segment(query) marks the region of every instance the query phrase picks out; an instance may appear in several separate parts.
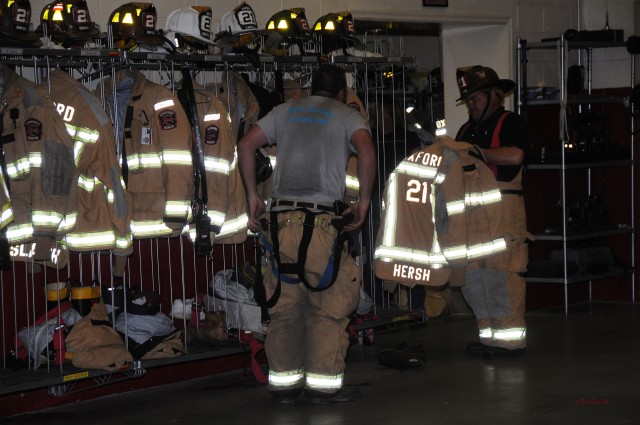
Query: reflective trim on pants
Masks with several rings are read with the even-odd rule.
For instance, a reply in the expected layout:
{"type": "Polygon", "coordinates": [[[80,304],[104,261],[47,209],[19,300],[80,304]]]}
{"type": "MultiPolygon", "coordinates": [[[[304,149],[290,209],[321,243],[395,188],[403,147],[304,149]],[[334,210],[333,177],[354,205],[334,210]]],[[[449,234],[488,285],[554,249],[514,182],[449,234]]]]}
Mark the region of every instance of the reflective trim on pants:
{"type": "Polygon", "coordinates": [[[304,374],[303,370],[297,370],[282,372],[278,372],[271,370],[269,372],[269,385],[275,390],[279,390],[291,388],[300,387],[304,379],[304,374]]]}
{"type": "Polygon", "coordinates": [[[503,346],[503,343],[514,342],[526,342],[526,328],[522,327],[516,327],[518,328],[498,329],[484,328],[479,330],[479,337],[482,343],[489,345],[496,345],[503,346]]]}
{"type": "Polygon", "coordinates": [[[517,274],[490,269],[468,270],[465,274],[465,286],[461,288],[465,299],[473,310],[477,323],[481,342],[487,345],[499,346],[507,349],[522,348],[526,346],[525,298],[526,292],[526,286],[522,277],[517,274]]]}
{"type": "Polygon", "coordinates": [[[493,335],[492,329],[490,328],[482,328],[484,329],[479,329],[479,336],[481,340],[484,339],[491,339],[493,335]]]}
{"type": "Polygon", "coordinates": [[[328,390],[337,390],[342,387],[343,379],[343,374],[335,375],[332,376],[319,374],[308,373],[306,379],[306,388],[325,392],[328,390]]]}
{"type": "Polygon", "coordinates": [[[515,327],[517,328],[499,329],[495,329],[493,332],[493,339],[497,341],[526,341],[526,328],[522,327],[515,327]]]}

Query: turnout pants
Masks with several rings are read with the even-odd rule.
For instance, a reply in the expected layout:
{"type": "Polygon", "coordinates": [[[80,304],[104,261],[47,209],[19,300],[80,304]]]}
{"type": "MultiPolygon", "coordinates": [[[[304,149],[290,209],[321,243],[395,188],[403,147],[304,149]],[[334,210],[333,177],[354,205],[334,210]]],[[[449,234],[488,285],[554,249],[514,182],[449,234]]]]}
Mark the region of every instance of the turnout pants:
{"type": "Polygon", "coordinates": [[[526,217],[520,183],[500,183],[503,194],[503,219],[505,223],[507,246],[507,252],[487,259],[480,262],[479,268],[469,269],[465,272],[465,285],[462,290],[464,296],[474,313],[479,331],[480,340],[483,344],[511,349],[524,348],[526,344],[525,299],[526,293],[526,284],[520,274],[525,271],[528,261],[528,250],[527,239],[532,238],[526,230],[526,217]]]}
{"type": "MultiPolygon", "coordinates": [[[[276,304],[269,311],[271,321],[268,325],[265,343],[265,350],[269,365],[269,390],[273,392],[307,389],[332,394],[341,388],[346,364],[345,359],[349,344],[347,328],[351,315],[357,307],[360,292],[361,270],[352,257],[344,250],[333,255],[342,255],[336,281],[326,289],[316,290],[300,282],[295,282],[295,276],[280,275],[281,292],[276,304]]],[[[326,225],[336,216],[321,214],[316,221],[313,238],[309,246],[307,265],[313,269],[313,263],[324,263],[323,268],[334,247],[336,232],[326,225]]],[[[295,235],[301,231],[296,228],[296,211],[279,214],[284,234],[279,237],[281,255],[295,262],[299,239],[295,235]]],[[[271,259],[265,268],[264,284],[268,299],[272,296],[278,284],[278,272],[271,259]]]]}

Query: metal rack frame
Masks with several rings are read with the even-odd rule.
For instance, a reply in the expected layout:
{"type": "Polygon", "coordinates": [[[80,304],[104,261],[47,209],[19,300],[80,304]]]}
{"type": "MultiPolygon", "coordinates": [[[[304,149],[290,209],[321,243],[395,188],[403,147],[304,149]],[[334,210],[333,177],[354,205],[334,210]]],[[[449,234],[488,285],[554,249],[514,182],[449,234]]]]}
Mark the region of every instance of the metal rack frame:
{"type": "MultiPolygon", "coordinates": [[[[372,56],[259,56],[260,68],[256,69],[255,64],[243,55],[172,54],[164,53],[129,52],[116,49],[51,49],[0,47],[0,60],[6,64],[35,69],[50,69],[56,67],[63,67],[72,69],[85,68],[95,65],[95,69],[101,73],[111,72],[112,68],[129,66],[145,70],[157,70],[178,69],[187,66],[202,70],[253,70],[269,72],[280,69],[284,70],[318,66],[324,63],[340,65],[362,71],[382,69],[390,66],[411,69],[415,66],[415,57],[399,56],[380,57],[372,56]]],[[[95,371],[83,371],[66,364],[62,367],[52,366],[15,372],[4,370],[0,374],[2,382],[0,386],[0,395],[47,387],[56,395],[71,392],[73,384],[79,381],[93,379],[96,387],[120,380],[138,378],[144,375],[145,368],[168,365],[245,353],[248,351],[246,345],[239,343],[207,350],[198,347],[181,357],[157,360],[138,361],[128,365],[125,370],[117,372],[95,371]]],[[[400,316],[407,312],[399,312],[378,323],[382,326],[396,325],[400,316]]],[[[367,255],[372,256],[374,250],[369,248],[367,255]]],[[[358,325],[363,328],[368,325],[358,325]]]]}
{"type": "MultiPolygon", "coordinates": [[[[635,278],[635,186],[634,167],[635,163],[634,128],[631,120],[630,159],[596,162],[568,163],[565,156],[564,141],[561,134],[560,140],[561,162],[552,164],[536,164],[528,165],[528,170],[559,170],[561,183],[562,231],[560,235],[535,235],[537,240],[558,241],[562,242],[563,264],[563,276],[559,278],[548,278],[526,277],[526,282],[553,283],[561,283],[564,287],[564,314],[569,314],[568,285],[572,283],[588,282],[589,302],[592,302],[592,284],[594,280],[624,275],[625,271],[621,269],[613,269],[607,273],[595,274],[569,275],[567,263],[568,242],[607,236],[630,235],[631,253],[631,299],[634,303],[636,299],[635,278]],[[566,175],[568,171],[582,169],[587,170],[588,195],[592,193],[592,178],[591,173],[594,168],[617,167],[630,167],[630,227],[576,234],[569,234],[567,230],[567,190],[566,175]]],[[[562,34],[557,41],[530,43],[517,37],[517,62],[516,103],[518,113],[522,113],[528,106],[556,104],[560,106],[560,120],[568,105],[575,105],[589,107],[594,104],[622,104],[626,99],[619,97],[592,96],[592,50],[598,48],[626,47],[624,42],[598,42],[568,41],[562,34]],[[559,52],[560,81],[560,98],[556,100],[527,100],[525,93],[527,78],[527,51],[534,49],[555,50],[559,52]],[[584,51],[587,57],[586,76],[587,94],[568,99],[566,89],[567,52],[571,49],[584,51]]],[[[630,88],[635,85],[635,55],[630,55],[630,88]]]]}

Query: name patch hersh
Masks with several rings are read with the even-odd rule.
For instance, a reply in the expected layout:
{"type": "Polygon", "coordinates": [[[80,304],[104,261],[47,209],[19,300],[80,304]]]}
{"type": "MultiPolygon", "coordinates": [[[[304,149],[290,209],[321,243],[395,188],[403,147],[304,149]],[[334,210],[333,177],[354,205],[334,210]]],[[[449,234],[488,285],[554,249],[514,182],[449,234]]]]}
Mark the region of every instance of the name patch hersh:
{"type": "Polygon", "coordinates": [[[394,264],[393,269],[393,276],[397,278],[409,279],[411,280],[423,282],[428,282],[430,278],[431,269],[398,264],[394,264]]]}

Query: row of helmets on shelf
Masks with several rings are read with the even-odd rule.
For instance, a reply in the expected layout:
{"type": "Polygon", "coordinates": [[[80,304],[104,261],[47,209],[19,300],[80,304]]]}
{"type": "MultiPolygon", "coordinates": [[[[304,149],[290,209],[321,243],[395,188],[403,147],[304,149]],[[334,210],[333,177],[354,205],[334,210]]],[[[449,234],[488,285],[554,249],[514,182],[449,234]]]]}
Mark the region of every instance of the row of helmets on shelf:
{"type": "Polygon", "coordinates": [[[167,52],[223,54],[257,52],[278,55],[321,53],[326,54],[340,49],[344,50],[357,44],[353,17],[350,12],[329,13],[319,18],[312,27],[308,23],[304,8],[292,8],[277,12],[268,20],[265,28],[261,29],[251,6],[244,2],[222,16],[215,32],[213,28],[213,13],[209,6],[189,6],[172,11],[167,17],[164,31],[157,28],[158,15],[153,3],[135,2],[123,4],[112,12],[108,20],[107,32],[101,32],[99,25],[91,21],[87,0],[57,0],[45,5],[40,15],[40,23],[34,31],[31,21],[31,5],[29,0],[0,0],[0,47],[43,47],[84,48],[90,43],[99,47],[105,46],[135,51],[163,51],[167,52]]]}

